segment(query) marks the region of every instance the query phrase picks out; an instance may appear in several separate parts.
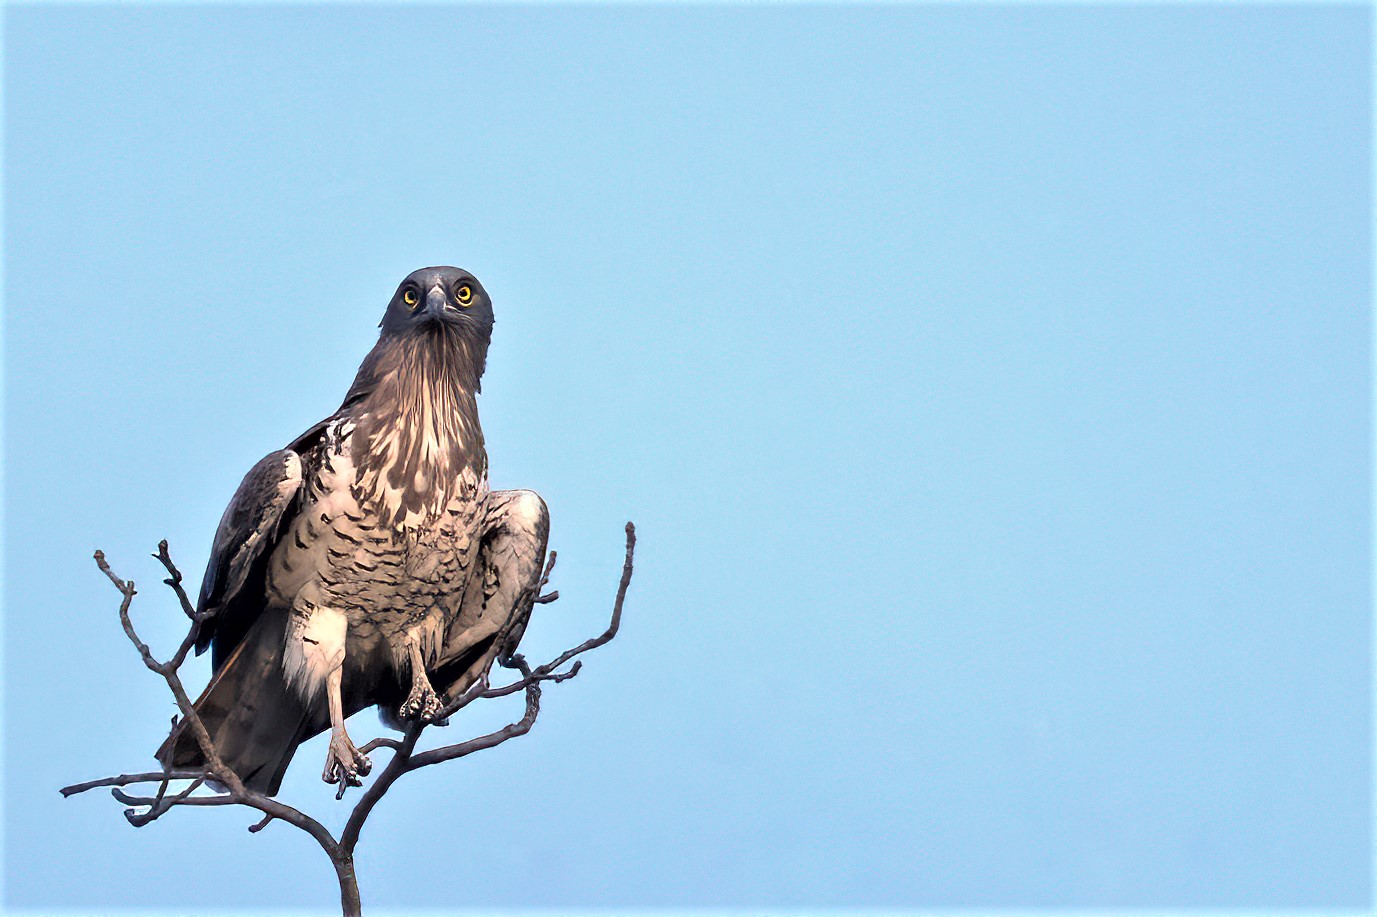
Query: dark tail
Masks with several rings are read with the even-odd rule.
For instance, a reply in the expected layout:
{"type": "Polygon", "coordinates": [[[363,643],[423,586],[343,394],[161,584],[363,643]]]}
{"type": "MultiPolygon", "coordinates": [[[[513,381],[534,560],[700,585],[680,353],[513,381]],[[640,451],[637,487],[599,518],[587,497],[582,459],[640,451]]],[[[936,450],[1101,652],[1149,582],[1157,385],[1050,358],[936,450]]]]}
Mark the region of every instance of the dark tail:
{"type": "MultiPolygon", "coordinates": [[[[271,610],[264,612],[227,661],[221,667],[194,706],[222,759],[239,777],[246,787],[270,795],[276,794],[297,746],[314,732],[308,712],[294,691],[288,689],[281,665],[285,616],[271,610]]],[[[184,721],[157,751],[156,758],[176,768],[196,768],[204,765],[204,757],[194,736],[184,721]]]]}

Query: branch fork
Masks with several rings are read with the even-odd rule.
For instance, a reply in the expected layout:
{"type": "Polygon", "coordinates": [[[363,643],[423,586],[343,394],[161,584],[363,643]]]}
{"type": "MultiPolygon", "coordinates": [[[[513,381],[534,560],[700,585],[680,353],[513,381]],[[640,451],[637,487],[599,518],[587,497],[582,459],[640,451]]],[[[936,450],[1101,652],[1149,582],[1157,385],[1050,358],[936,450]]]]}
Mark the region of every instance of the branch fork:
{"type": "MultiPolygon", "coordinates": [[[[207,762],[201,770],[180,770],[166,765],[159,771],[120,774],[63,787],[60,791],[65,798],[107,786],[115,799],[126,806],[124,816],[135,827],[144,827],[176,807],[241,805],[259,812],[262,817],[247,829],[256,835],[274,821],[282,821],[310,834],[330,858],[340,886],[342,913],[347,917],[362,914],[353,854],[368,815],[396,780],[406,773],[489,749],[528,732],[539,715],[542,682],[559,683],[578,675],[583,662],[574,658],[609,642],[618,632],[625,596],[632,577],[635,540],[634,524],[627,522],[625,560],[607,630],[534,669],[511,647],[509,657],[498,656],[497,663],[520,673],[519,681],[493,688],[486,672],[463,693],[449,702],[430,723],[411,723],[401,738],[377,737],[359,749],[365,755],[384,747],[393,753],[389,762],[364,789],[337,838],[316,819],[287,804],[246,787],[219,754],[181,680],[179,671],[198,638],[203,620],[183,587],[183,576],[171,559],[167,540],[161,541],[154,555],[169,575],[162,581],[172,589],[191,626],[172,657],[160,662],[138,635],[129,613],[137,588],[114,573],[100,549],[93,554],[96,564],[122,596],[118,611],[121,626],[147,668],[164,679],[181,713],[171,719],[174,730],[180,721],[190,730],[207,762]],[[517,721],[486,735],[420,752],[415,749],[427,726],[442,722],[475,701],[506,696],[520,691],[526,694],[524,713],[517,721]],[[155,784],[152,794],[137,795],[124,788],[144,784],[155,784]],[[183,789],[171,793],[173,781],[190,781],[183,789]],[[197,792],[209,784],[218,790],[209,796],[197,792]]],[[[541,576],[525,600],[531,604],[547,604],[560,598],[558,591],[544,593],[557,556],[551,551],[541,576]]],[[[496,639],[502,647],[524,616],[516,613],[496,639]]]]}

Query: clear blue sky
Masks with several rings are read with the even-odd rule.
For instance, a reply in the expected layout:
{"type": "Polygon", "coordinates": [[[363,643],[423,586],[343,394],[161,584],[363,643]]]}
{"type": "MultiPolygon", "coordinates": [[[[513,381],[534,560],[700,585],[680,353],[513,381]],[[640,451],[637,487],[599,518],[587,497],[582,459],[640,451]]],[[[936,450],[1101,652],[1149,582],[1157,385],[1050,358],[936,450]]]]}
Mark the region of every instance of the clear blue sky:
{"type": "MultiPolygon", "coordinates": [[[[1364,6],[510,6],[8,7],[5,40],[6,339],[5,860],[12,907],[332,905],[333,877],[310,840],[278,825],[252,837],[247,813],[183,811],[136,832],[107,797],[58,798],[59,784],[148,765],[173,707],[119,633],[113,592],[88,559],[97,545],[144,588],[134,612],[147,638],[167,652],[183,627],[148,554],[162,536],[197,579],[220,511],[246,468],[336,407],[399,278],[425,264],[469,267],[492,292],[498,320],[481,407],[495,485],[537,488],[551,504],[561,602],[540,611],[527,645],[539,657],[596,632],[610,606],[628,517],[643,539],[624,632],[572,682],[550,689],[538,729],[518,743],[402,782],[371,821],[358,861],[367,904],[399,906],[1363,906],[1370,889],[1370,12],[1364,6]]],[[[289,776],[285,798],[331,813],[316,743],[289,776]]],[[[451,732],[485,729],[515,714],[516,703],[458,721],[451,732]]]]}

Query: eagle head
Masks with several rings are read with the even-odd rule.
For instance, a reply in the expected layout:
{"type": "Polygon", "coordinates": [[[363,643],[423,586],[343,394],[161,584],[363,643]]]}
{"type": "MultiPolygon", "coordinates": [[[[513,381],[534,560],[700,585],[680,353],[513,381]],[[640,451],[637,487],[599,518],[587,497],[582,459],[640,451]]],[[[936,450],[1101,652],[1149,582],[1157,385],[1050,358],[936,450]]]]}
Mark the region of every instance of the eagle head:
{"type": "Polygon", "coordinates": [[[388,305],[380,324],[384,336],[395,335],[435,334],[448,335],[457,333],[466,338],[488,341],[494,320],[491,301],[486,291],[471,273],[455,267],[439,266],[423,268],[413,272],[402,281],[388,305]]]}

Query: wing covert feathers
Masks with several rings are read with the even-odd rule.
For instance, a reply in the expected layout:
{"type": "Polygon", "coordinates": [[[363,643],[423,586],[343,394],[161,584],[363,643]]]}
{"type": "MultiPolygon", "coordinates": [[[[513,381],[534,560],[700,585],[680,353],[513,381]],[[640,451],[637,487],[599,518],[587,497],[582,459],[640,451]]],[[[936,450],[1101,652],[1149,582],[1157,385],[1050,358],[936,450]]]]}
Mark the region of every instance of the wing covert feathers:
{"type": "Polygon", "coordinates": [[[262,595],[245,595],[246,603],[235,603],[251,576],[261,577],[262,563],[275,545],[284,519],[295,513],[296,499],[302,479],[302,462],[297,452],[285,449],[270,454],[255,464],[244,478],[226,509],[218,526],[198,603],[198,611],[209,616],[202,626],[196,649],[199,654],[221,633],[222,640],[215,640],[217,661],[226,657],[262,609],[262,595]],[[226,636],[230,645],[220,646],[226,636]],[[241,619],[229,623],[226,618],[241,619]]]}

